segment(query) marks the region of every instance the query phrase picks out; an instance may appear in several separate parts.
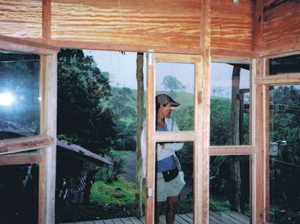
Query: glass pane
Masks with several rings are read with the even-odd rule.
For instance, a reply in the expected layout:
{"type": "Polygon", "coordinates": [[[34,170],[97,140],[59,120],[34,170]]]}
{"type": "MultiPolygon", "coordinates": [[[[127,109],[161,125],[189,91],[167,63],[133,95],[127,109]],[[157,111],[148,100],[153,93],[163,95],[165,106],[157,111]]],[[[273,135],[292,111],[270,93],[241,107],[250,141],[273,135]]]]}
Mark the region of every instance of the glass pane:
{"type": "Polygon", "coordinates": [[[195,71],[194,64],[170,63],[164,63],[156,62],[156,84],[156,95],[162,94],[166,94],[172,98],[176,102],[181,105],[172,108],[173,111],[171,115],[173,119],[178,125],[180,131],[185,131],[194,130],[194,77],[195,71]]]}
{"type": "Polygon", "coordinates": [[[300,55],[294,55],[285,57],[278,58],[274,58],[269,60],[269,71],[270,75],[284,74],[291,73],[296,73],[300,72],[300,55]]]}
{"type": "Polygon", "coordinates": [[[10,165],[0,166],[0,217],[1,223],[38,223],[38,176],[39,178],[38,169],[38,165],[34,164],[29,165],[10,165]]]}
{"type": "Polygon", "coordinates": [[[211,70],[211,104],[210,127],[210,145],[249,145],[249,101],[250,103],[249,94],[249,77],[250,79],[249,65],[245,64],[230,64],[212,63],[211,70]]]}
{"type": "Polygon", "coordinates": [[[40,104],[40,56],[32,54],[23,54],[0,51],[0,126],[1,130],[0,135],[0,139],[6,139],[37,135],[39,134],[40,104]]]}
{"type": "Polygon", "coordinates": [[[211,156],[210,161],[210,201],[209,205],[210,215],[210,221],[213,223],[250,223],[250,202],[249,191],[250,193],[249,184],[249,156],[229,156],[211,156]]]}
{"type": "Polygon", "coordinates": [[[277,86],[270,90],[270,137],[269,135],[270,143],[269,147],[270,153],[269,167],[270,171],[269,175],[270,181],[270,220],[274,223],[300,223],[300,218],[299,214],[300,208],[300,182],[299,178],[300,172],[300,136],[299,132],[300,120],[299,118],[300,114],[300,86],[277,86]]]}

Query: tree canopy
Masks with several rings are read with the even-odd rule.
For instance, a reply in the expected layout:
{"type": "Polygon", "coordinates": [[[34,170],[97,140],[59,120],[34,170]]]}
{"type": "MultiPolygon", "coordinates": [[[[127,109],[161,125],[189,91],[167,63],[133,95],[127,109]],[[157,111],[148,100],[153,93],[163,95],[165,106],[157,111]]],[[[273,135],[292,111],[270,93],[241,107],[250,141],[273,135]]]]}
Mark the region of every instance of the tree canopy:
{"type": "Polygon", "coordinates": [[[169,89],[171,92],[176,91],[180,91],[185,92],[186,88],[186,86],[181,83],[176,77],[169,75],[168,75],[164,77],[163,82],[162,84],[165,89],[169,89]]]}
{"type": "Polygon", "coordinates": [[[109,148],[113,145],[115,136],[113,117],[113,111],[108,108],[103,109],[102,103],[106,102],[111,95],[111,89],[107,76],[103,75],[97,66],[92,56],[84,56],[82,50],[61,50],[58,54],[58,101],[57,124],[57,132],[58,136],[72,142],[82,146],[95,153],[104,155],[104,153],[109,151],[109,148]]]}

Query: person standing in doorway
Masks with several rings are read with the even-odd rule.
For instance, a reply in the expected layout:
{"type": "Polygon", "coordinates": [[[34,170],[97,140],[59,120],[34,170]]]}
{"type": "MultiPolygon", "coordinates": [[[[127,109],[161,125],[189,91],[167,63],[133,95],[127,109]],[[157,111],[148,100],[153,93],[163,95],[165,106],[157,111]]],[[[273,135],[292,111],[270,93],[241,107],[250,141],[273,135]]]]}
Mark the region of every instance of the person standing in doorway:
{"type": "MultiPolygon", "coordinates": [[[[184,143],[167,142],[165,143],[157,143],[156,150],[157,163],[156,164],[156,199],[155,220],[157,224],[159,223],[159,216],[161,212],[162,208],[163,202],[167,201],[167,205],[166,218],[167,224],[173,224],[175,219],[176,209],[177,205],[179,201],[179,195],[182,189],[185,184],[183,173],[181,170],[180,164],[175,152],[182,149],[184,143]]],[[[176,102],[168,95],[164,94],[156,95],[156,131],[180,131],[175,121],[171,116],[171,114],[173,111],[172,107],[178,107],[180,104],[176,102]]],[[[144,175],[145,177],[146,169],[146,121],[143,125],[143,130],[141,138],[141,145],[143,161],[144,175]]]]}

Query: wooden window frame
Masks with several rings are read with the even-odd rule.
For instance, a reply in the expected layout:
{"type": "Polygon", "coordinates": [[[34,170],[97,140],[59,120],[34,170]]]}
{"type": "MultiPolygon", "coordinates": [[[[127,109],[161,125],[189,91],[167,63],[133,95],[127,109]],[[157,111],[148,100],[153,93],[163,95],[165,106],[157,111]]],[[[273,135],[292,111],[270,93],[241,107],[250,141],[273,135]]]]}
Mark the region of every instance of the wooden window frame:
{"type": "Polygon", "coordinates": [[[256,188],[258,189],[264,186],[263,190],[257,193],[256,197],[258,206],[254,209],[258,210],[256,217],[257,223],[267,223],[269,220],[270,196],[269,195],[270,191],[269,180],[269,86],[292,85],[300,85],[300,73],[279,74],[275,75],[269,74],[269,59],[288,56],[299,53],[298,51],[294,51],[296,52],[284,53],[275,55],[271,55],[256,59],[256,66],[257,70],[256,77],[253,83],[255,87],[256,95],[261,97],[256,97],[257,102],[255,102],[256,106],[256,124],[257,122],[256,128],[257,132],[256,139],[257,149],[261,148],[264,150],[257,150],[256,158],[254,159],[256,167],[256,173],[259,173],[256,177],[256,188]],[[263,134],[259,135],[259,130],[263,130],[263,134]],[[259,218],[260,214],[262,214],[262,218],[259,218]]]}
{"type": "Polygon", "coordinates": [[[155,213],[154,209],[155,205],[155,162],[156,158],[155,153],[155,148],[156,142],[171,141],[188,141],[194,143],[194,173],[197,173],[194,178],[194,198],[198,198],[194,202],[194,223],[203,223],[202,220],[206,220],[208,216],[209,202],[208,188],[209,184],[209,166],[203,166],[203,164],[209,164],[209,158],[208,147],[204,148],[202,139],[209,137],[209,132],[203,130],[203,120],[209,118],[209,113],[204,113],[206,107],[209,111],[209,103],[207,103],[207,91],[209,94],[210,82],[205,80],[210,80],[209,74],[205,77],[206,79],[203,78],[203,57],[199,55],[187,55],[157,54],[152,52],[148,53],[147,78],[147,108],[146,112],[147,128],[147,136],[146,189],[146,223],[154,223],[155,213]],[[186,131],[159,133],[155,133],[155,62],[191,63],[195,65],[195,74],[194,103],[194,131],[186,131]]]}
{"type": "Polygon", "coordinates": [[[48,45],[0,35],[0,49],[9,51],[18,52],[38,54],[40,55],[40,78],[41,99],[40,120],[40,135],[32,137],[27,137],[15,139],[0,140],[0,165],[7,165],[33,163],[39,164],[39,176],[38,223],[55,223],[55,209],[55,188],[56,166],[56,119],[57,97],[57,54],[59,48],[48,45]],[[32,153],[27,151],[38,148],[38,150],[32,153]]]}

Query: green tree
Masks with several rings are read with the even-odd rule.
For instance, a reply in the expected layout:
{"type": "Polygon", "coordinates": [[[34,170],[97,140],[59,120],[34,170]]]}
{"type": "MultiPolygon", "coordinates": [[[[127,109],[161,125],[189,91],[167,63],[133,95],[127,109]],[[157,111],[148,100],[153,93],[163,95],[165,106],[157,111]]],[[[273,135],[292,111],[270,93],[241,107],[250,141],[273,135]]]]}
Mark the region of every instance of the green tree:
{"type": "Polygon", "coordinates": [[[63,136],[68,140],[81,146],[95,153],[103,155],[109,151],[114,142],[115,136],[113,117],[113,112],[110,108],[103,109],[102,103],[106,102],[111,95],[111,89],[108,78],[103,75],[91,56],[85,56],[81,50],[61,50],[58,54],[58,101],[57,124],[57,133],[59,136],[63,136]]]}
{"type": "Polygon", "coordinates": [[[228,145],[230,140],[230,134],[228,130],[230,130],[230,121],[231,103],[229,99],[227,98],[224,98],[220,99],[211,99],[211,106],[210,127],[210,145],[228,145]]]}
{"type": "Polygon", "coordinates": [[[176,77],[169,75],[167,76],[165,76],[163,80],[162,84],[165,89],[169,89],[171,92],[176,91],[180,91],[185,92],[186,88],[186,86],[184,86],[179,80],[178,81],[176,77]]]}
{"type": "Polygon", "coordinates": [[[135,120],[137,115],[136,109],[135,106],[137,105],[132,103],[136,102],[136,98],[134,97],[131,89],[127,87],[125,87],[119,88],[115,87],[113,88],[112,89],[112,94],[108,102],[108,107],[112,109],[114,112],[114,119],[117,120],[124,118],[126,119],[129,118],[135,120]]]}

